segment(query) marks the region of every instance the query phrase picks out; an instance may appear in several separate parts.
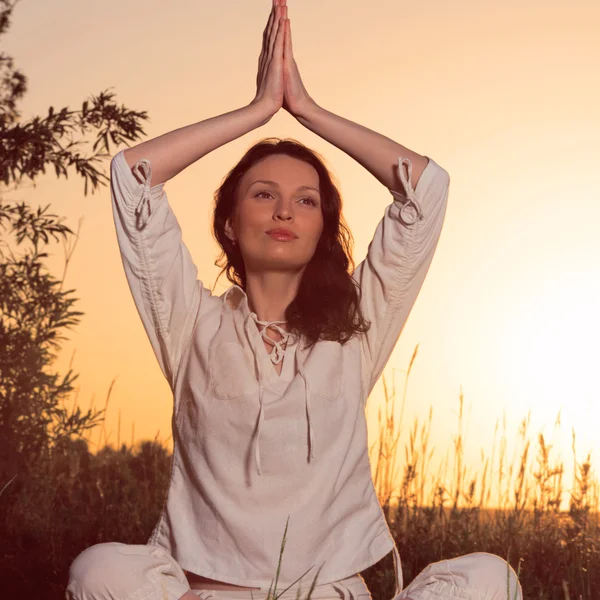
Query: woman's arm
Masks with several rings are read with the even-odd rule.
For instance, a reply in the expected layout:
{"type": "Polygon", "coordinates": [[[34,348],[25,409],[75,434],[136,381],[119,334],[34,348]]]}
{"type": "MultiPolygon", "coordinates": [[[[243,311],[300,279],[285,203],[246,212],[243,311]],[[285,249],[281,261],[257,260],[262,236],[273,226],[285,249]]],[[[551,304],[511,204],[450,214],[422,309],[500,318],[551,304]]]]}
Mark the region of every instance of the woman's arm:
{"type": "Polygon", "coordinates": [[[172,178],[202,157],[221,146],[268,122],[272,116],[272,111],[265,103],[253,100],[249,105],[175,130],[146,141],[124,151],[124,158],[131,169],[141,159],[148,159],[152,165],[152,176],[151,187],[160,184],[172,178]]]}
{"type": "Polygon", "coordinates": [[[124,156],[129,167],[133,168],[140,159],[147,159],[152,166],[152,187],[163,183],[172,178],[197,160],[219,147],[267,123],[283,104],[283,75],[282,71],[284,30],[281,26],[283,11],[281,0],[274,0],[264,33],[256,80],[257,88],[255,97],[250,104],[239,109],[186,126],[144,142],[124,151],[124,156]]]}
{"type": "Polygon", "coordinates": [[[391,190],[401,190],[400,183],[396,170],[399,157],[408,158],[412,164],[411,184],[415,189],[419,179],[428,163],[428,159],[386,137],[358,124],[327,111],[315,102],[304,86],[293,52],[291,25],[287,10],[286,0],[280,0],[283,4],[284,29],[285,35],[283,47],[284,81],[284,98],[283,107],[303,125],[348,154],[364,167],[385,186],[391,190]]]}
{"type": "Polygon", "coordinates": [[[435,252],[444,220],[448,198],[449,174],[432,159],[418,154],[386,137],[319,107],[304,87],[293,53],[291,26],[287,13],[286,0],[281,0],[285,6],[284,79],[284,108],[303,125],[347,153],[368,170],[391,192],[394,200],[386,209],[368,249],[366,258],[357,266],[352,275],[361,290],[360,303],[362,314],[372,325],[361,338],[365,401],[382,372],[392,352],[419,293],[435,252]]]}
{"type": "Polygon", "coordinates": [[[401,190],[397,172],[398,157],[409,158],[412,165],[412,186],[416,189],[418,181],[428,162],[427,158],[399,144],[387,137],[335,114],[313,103],[302,115],[296,115],[297,120],[305,126],[349,155],[364,167],[386,187],[391,190],[401,190]]]}

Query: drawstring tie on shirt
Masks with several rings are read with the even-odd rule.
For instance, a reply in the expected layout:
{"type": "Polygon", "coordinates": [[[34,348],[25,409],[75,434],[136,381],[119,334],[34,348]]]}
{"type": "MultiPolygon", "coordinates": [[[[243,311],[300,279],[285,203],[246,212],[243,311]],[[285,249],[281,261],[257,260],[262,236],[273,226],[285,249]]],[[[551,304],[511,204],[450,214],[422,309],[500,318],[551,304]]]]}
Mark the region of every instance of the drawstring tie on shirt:
{"type": "Polygon", "coordinates": [[[278,323],[286,323],[286,321],[260,321],[255,313],[251,313],[252,317],[257,324],[264,325],[264,329],[259,332],[262,338],[273,346],[273,348],[269,354],[272,364],[279,364],[285,356],[285,350],[282,345],[286,344],[291,334],[275,324],[278,323]],[[282,337],[282,340],[276,341],[268,336],[267,330],[270,326],[277,330],[282,337]]]}
{"type": "MultiPolygon", "coordinates": [[[[247,327],[251,319],[265,328],[260,331],[261,338],[274,346],[272,350],[269,354],[270,361],[274,364],[278,364],[283,360],[287,348],[283,350],[282,345],[287,342],[291,334],[277,325],[277,323],[285,323],[285,321],[261,321],[254,312],[251,312],[245,321],[247,327]],[[269,327],[275,328],[283,338],[278,341],[274,340],[268,336],[267,331],[269,327]]],[[[263,370],[259,360],[258,362],[259,381],[259,411],[255,436],[255,445],[254,449],[257,468],[257,472],[260,476],[262,473],[260,458],[260,447],[259,443],[261,426],[264,419],[264,410],[263,395],[264,391],[263,380],[263,370]]],[[[305,392],[305,400],[307,417],[307,421],[309,432],[309,460],[315,457],[314,450],[314,435],[310,412],[310,389],[303,365],[299,361],[298,371],[304,382],[305,392]]],[[[251,334],[250,339],[254,339],[251,334]]]]}
{"type": "MultiPolygon", "coordinates": [[[[403,203],[400,209],[400,215],[403,221],[408,224],[412,224],[419,220],[423,220],[424,216],[421,208],[417,200],[416,194],[411,182],[412,178],[412,162],[407,158],[399,158],[398,169],[401,181],[406,192],[406,197],[408,201],[403,203]],[[403,214],[404,210],[412,204],[416,210],[416,216],[413,221],[407,220],[403,214]],[[408,176],[404,173],[403,164],[407,164],[408,176]]],[[[397,200],[400,195],[399,193],[392,191],[393,195],[397,200]]]]}
{"type": "Polygon", "coordinates": [[[151,187],[150,187],[152,171],[151,162],[147,159],[141,159],[133,166],[133,173],[137,175],[143,181],[140,185],[141,193],[138,203],[135,209],[135,214],[138,220],[138,222],[141,221],[141,229],[145,226],[151,214],[151,187]],[[146,213],[144,218],[144,212],[146,213]]]}

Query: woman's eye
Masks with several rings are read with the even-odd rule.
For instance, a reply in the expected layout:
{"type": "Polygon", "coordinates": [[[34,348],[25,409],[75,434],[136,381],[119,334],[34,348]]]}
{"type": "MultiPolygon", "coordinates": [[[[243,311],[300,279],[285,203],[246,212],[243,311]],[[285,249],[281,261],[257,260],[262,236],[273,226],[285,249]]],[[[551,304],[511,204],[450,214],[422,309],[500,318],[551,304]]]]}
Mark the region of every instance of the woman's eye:
{"type": "MultiPolygon", "coordinates": [[[[308,200],[310,204],[311,204],[316,207],[317,203],[312,197],[304,197],[300,199],[301,201],[308,200]]],[[[261,191],[256,194],[256,198],[262,195],[266,195],[271,196],[273,195],[269,192],[267,191],[261,191]]]]}

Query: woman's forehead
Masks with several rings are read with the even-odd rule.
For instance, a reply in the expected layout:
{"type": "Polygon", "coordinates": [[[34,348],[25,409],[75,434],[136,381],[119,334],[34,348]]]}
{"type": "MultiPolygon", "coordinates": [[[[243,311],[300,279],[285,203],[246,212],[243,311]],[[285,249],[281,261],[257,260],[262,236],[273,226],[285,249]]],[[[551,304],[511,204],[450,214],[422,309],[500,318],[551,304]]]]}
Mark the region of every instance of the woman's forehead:
{"type": "Polygon", "coordinates": [[[251,167],[242,179],[247,190],[251,185],[257,181],[269,182],[269,184],[286,188],[296,188],[300,186],[304,186],[313,187],[318,190],[319,184],[319,178],[318,173],[313,166],[299,159],[285,155],[273,155],[263,159],[251,167]]]}

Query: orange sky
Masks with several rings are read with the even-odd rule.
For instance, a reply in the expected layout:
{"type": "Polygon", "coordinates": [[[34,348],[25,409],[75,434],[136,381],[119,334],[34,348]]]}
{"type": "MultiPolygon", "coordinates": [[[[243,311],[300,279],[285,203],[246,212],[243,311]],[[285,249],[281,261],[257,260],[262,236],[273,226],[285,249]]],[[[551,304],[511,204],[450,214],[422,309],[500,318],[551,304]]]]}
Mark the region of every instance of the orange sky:
{"type": "MultiPolygon", "coordinates": [[[[458,397],[462,389],[466,400],[466,452],[476,472],[481,449],[490,456],[495,423],[506,413],[508,435],[515,437],[519,421],[532,410],[532,433],[542,430],[550,439],[558,410],[563,411],[558,445],[570,469],[571,427],[577,432],[579,457],[592,448],[597,463],[596,427],[600,417],[600,387],[593,375],[600,337],[600,168],[599,3],[589,0],[566,4],[546,0],[494,3],[475,0],[417,2],[338,0],[288,0],[297,63],[309,93],[325,108],[375,130],[424,155],[432,157],[451,174],[451,187],[445,225],[430,271],[385,373],[391,377],[394,368],[399,389],[415,345],[421,344],[408,389],[405,423],[424,418],[433,404],[432,437],[440,460],[457,432],[458,397]]],[[[100,3],[20,0],[2,46],[28,78],[29,92],[19,107],[25,120],[46,114],[48,107],[78,109],[88,96],[112,87],[120,104],[149,113],[145,139],[238,108],[252,100],[262,34],[271,0],[233,0],[227,3],[182,1],[170,6],[156,0],[139,3],[110,0],[100,3]]],[[[56,367],[65,370],[73,356],[73,369],[80,374],[78,401],[84,408],[103,405],[111,381],[116,377],[105,428],[115,444],[120,410],[122,441],[129,441],[134,421],[136,439],[170,436],[171,398],[130,296],[117,247],[108,186],[93,196],[83,197],[83,182],[73,172],[68,181],[49,174],[5,197],[50,206],[74,231],[83,217],[81,237],[67,272],[65,286],[76,289],[84,321],[71,333],[56,367]]],[[[217,246],[210,234],[212,195],[226,173],[252,143],[265,136],[294,137],[323,154],[341,183],[345,216],[355,237],[354,258],[359,263],[391,197],[385,188],[352,159],[281,111],[266,125],[209,154],[165,185],[204,284],[211,288],[216,277],[217,246]]],[[[375,433],[377,408],[384,397],[380,381],[370,399],[370,432],[375,433]]],[[[50,266],[60,276],[65,258],[62,246],[53,245],[50,266]]],[[[229,284],[223,276],[215,293],[222,293],[229,284]]]]}

